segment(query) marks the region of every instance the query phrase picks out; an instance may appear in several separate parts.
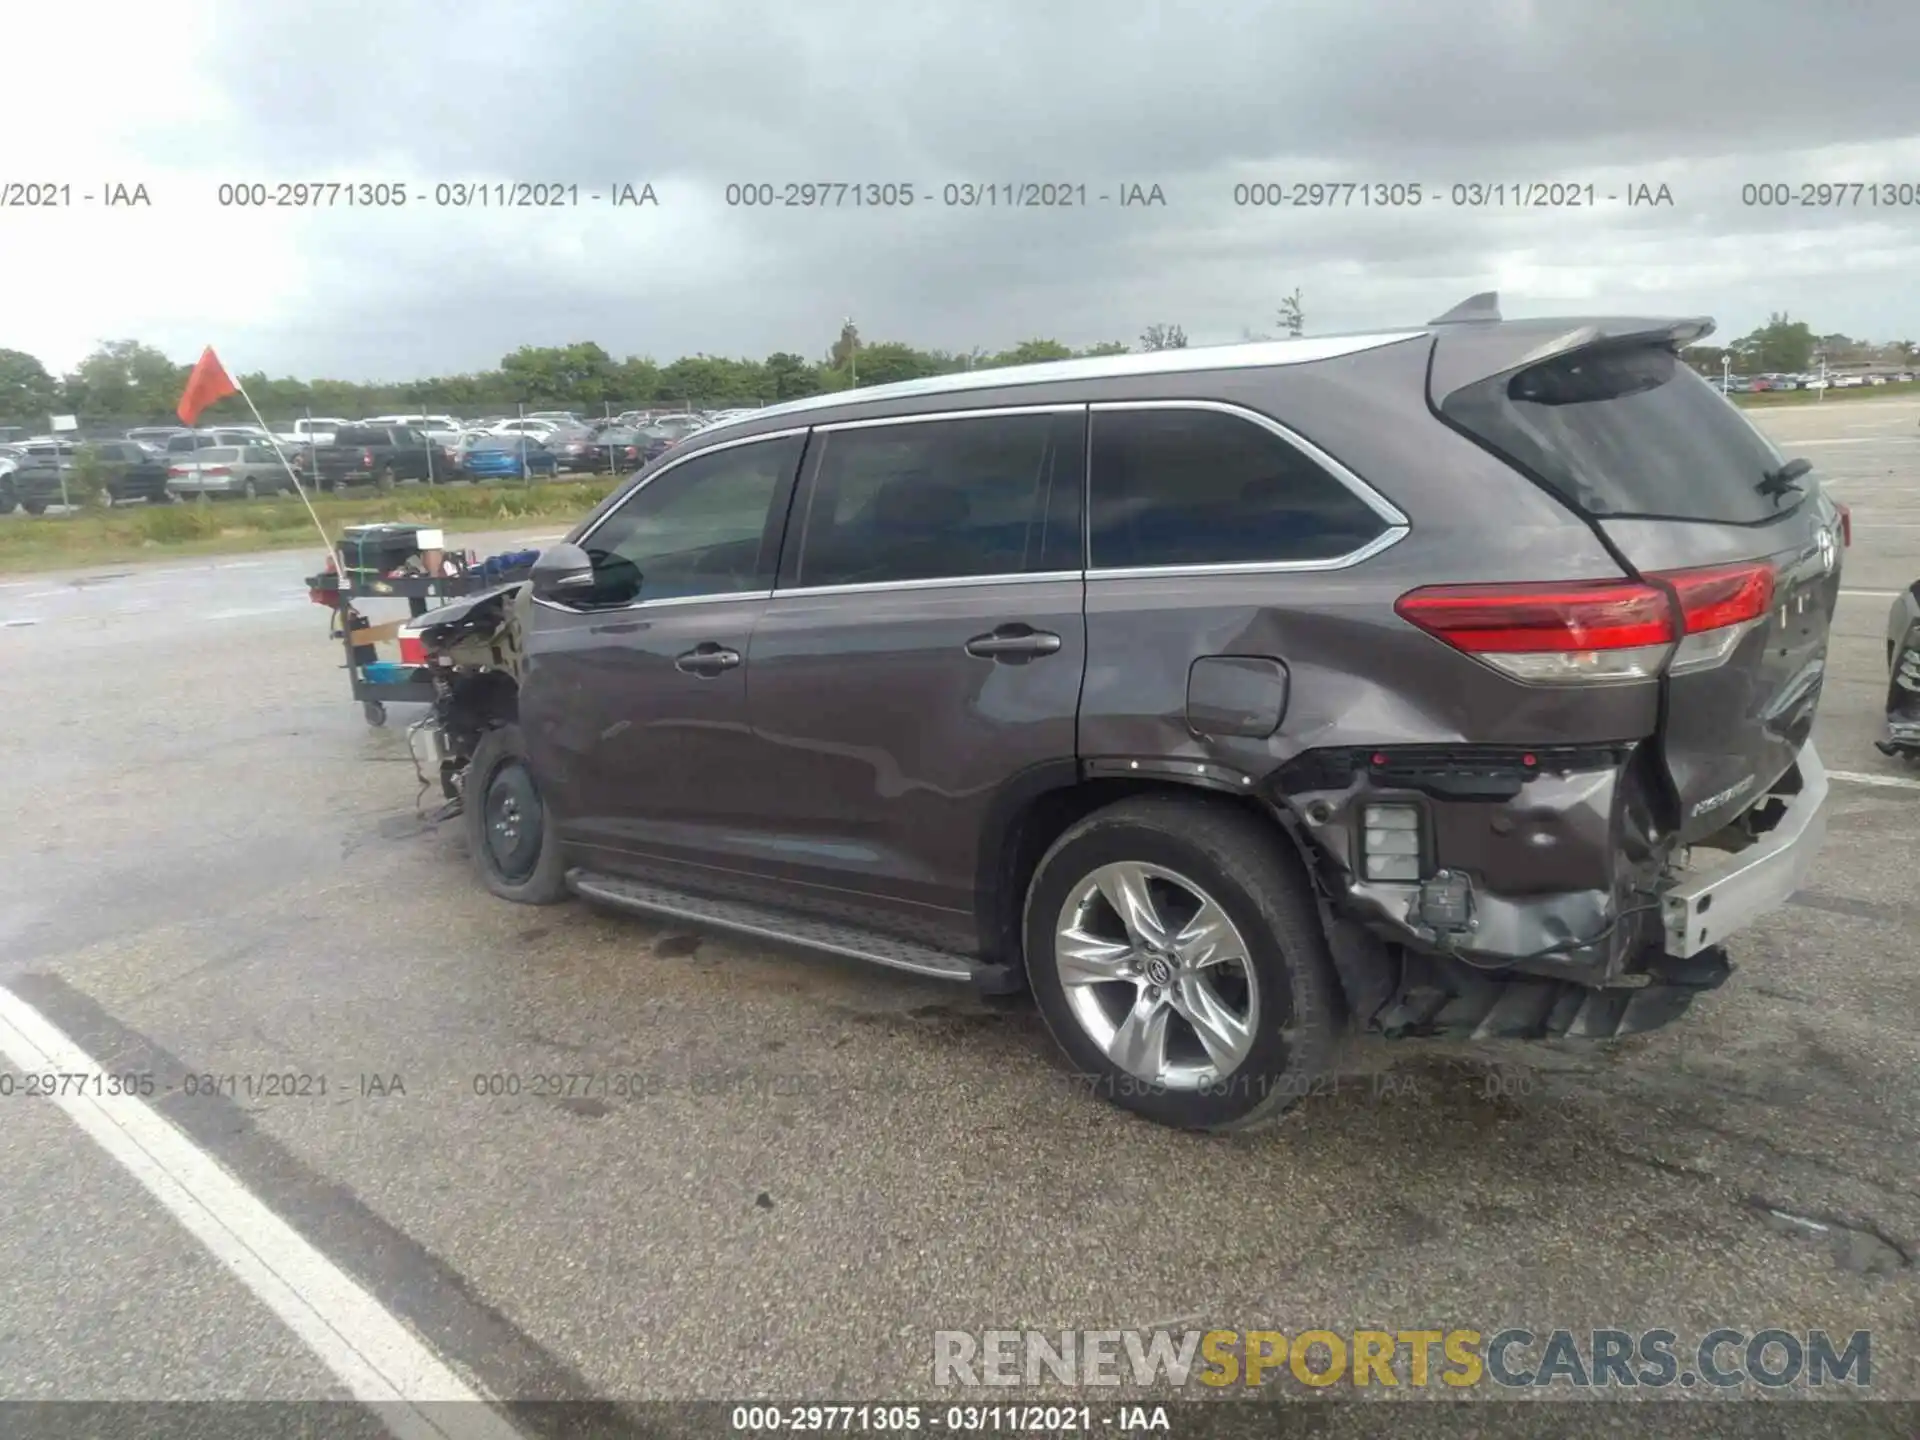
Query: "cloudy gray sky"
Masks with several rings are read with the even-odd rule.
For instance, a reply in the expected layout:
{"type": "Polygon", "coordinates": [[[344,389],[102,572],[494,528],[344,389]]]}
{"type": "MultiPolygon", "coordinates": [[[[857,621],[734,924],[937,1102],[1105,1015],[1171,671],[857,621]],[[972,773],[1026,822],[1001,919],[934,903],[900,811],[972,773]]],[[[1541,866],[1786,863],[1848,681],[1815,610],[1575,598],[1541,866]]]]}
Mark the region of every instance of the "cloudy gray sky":
{"type": "Polygon", "coordinates": [[[66,368],[103,338],[139,337],[185,359],[212,342],[235,369],[380,380],[487,367],[516,346],[595,339],[617,355],[822,353],[848,314],[869,340],[995,350],[1036,335],[1084,345],[1174,321],[1198,344],[1270,329],[1279,296],[1299,286],[1310,332],[1422,321],[1474,290],[1499,288],[1508,314],[1604,310],[1710,312],[1734,335],[1784,309],[1828,332],[1920,340],[1920,5],[1910,0],[1210,0],[920,0],[916,3],[504,0],[64,0],[9,19],[13,56],[84,57],[9,65],[0,181],[70,183],[70,207],[0,210],[0,342],[66,368]],[[219,203],[223,182],[398,183],[412,197],[404,208],[241,209],[219,203]],[[729,206],[727,185],[808,181],[911,184],[911,209],[729,206]],[[1236,184],[1364,181],[1423,187],[1419,207],[1265,208],[1236,204],[1236,184]],[[579,205],[535,210],[435,204],[439,185],[577,184],[579,205]],[[1085,208],[948,207],[946,185],[1084,184],[1085,208]],[[1745,185],[1885,186],[1812,207],[1743,204],[1745,185]],[[1592,208],[1535,210],[1511,204],[1515,182],[1595,187],[1592,208]],[[113,210],[81,198],[114,182],[146,184],[151,207],[113,210]],[[659,205],[617,209],[588,195],[651,183],[659,205]],[[1507,205],[1454,205],[1453,187],[1506,185],[1507,205]],[[1159,185],[1165,206],[1125,207],[1098,197],[1159,185]],[[1629,207],[1626,194],[1666,185],[1671,206],[1629,207]]]}

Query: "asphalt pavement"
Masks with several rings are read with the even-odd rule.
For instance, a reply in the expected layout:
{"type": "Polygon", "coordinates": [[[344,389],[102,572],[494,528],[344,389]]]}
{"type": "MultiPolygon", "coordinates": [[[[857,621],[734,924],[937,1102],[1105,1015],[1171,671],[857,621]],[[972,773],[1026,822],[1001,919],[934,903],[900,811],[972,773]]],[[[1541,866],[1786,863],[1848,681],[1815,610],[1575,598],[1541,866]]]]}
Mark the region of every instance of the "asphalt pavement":
{"type": "MultiPolygon", "coordinates": [[[[0,580],[0,1044],[151,1081],[138,1103],[0,1096],[0,1400],[338,1400],[356,1355],[438,1397],[549,1400],[953,1398],[931,1383],[936,1330],[1474,1328],[1873,1331],[1873,1394],[1920,1401],[1920,898],[1920,772],[1877,754],[1890,595],[1920,574],[1920,403],[1851,401],[1759,413],[1762,426],[1817,463],[1853,511],[1854,537],[1816,740],[1837,781],[1828,844],[1805,892],[1733,946],[1740,971],[1675,1029],[1606,1046],[1362,1046],[1356,1076],[1252,1138],[1201,1139],[1144,1124],[1076,1090],[1027,1004],[979,1001],[960,988],[569,906],[530,910],[493,901],[468,874],[458,836],[425,824],[401,729],[366,726],[300,580],[317,557],[298,552],[0,580]]],[[[1751,1406],[1686,1406],[1697,1433],[1752,1433],[1751,1406]]],[[[566,1429],[531,1408],[512,1417],[523,1433],[566,1429]]],[[[489,550],[543,535],[461,538],[489,550]]]]}

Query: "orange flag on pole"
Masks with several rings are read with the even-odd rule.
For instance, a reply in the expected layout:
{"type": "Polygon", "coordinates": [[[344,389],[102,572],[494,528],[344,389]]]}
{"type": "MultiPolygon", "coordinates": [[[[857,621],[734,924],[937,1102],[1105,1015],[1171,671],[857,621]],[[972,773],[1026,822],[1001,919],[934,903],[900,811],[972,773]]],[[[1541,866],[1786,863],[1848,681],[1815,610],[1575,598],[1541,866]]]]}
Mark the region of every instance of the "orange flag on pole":
{"type": "Polygon", "coordinates": [[[210,345],[193,368],[177,409],[183,423],[192,426],[206,409],[222,399],[239,393],[210,345]]]}

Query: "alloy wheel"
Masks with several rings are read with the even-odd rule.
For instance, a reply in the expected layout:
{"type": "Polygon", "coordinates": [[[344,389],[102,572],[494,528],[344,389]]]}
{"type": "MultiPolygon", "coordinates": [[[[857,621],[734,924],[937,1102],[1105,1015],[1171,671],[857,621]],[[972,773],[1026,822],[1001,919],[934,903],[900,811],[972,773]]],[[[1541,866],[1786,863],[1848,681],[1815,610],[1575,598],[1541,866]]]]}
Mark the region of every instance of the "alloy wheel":
{"type": "Polygon", "coordinates": [[[1172,870],[1143,863],[1107,863],[1087,875],[1067,896],[1055,928],[1055,963],[1068,1007],[1087,1035],[1115,1066],[1140,1080],[1175,1090],[1197,1090],[1228,1078],[1247,1056],[1257,1035],[1260,1013],[1258,984],[1245,939],[1223,907],[1196,882],[1172,870]]]}

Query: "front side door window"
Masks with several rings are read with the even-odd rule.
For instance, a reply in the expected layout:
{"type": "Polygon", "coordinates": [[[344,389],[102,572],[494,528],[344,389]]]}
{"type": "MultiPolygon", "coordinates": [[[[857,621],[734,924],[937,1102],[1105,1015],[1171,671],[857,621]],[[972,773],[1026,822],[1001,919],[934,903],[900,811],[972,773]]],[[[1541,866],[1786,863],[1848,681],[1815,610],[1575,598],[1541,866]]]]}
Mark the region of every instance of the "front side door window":
{"type": "Polygon", "coordinates": [[[778,535],[772,510],[798,466],[805,437],[795,435],[743,444],[690,458],[648,481],[586,537],[583,547],[594,565],[595,584],[587,602],[595,607],[734,594],[771,589],[778,535]]]}

